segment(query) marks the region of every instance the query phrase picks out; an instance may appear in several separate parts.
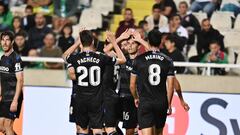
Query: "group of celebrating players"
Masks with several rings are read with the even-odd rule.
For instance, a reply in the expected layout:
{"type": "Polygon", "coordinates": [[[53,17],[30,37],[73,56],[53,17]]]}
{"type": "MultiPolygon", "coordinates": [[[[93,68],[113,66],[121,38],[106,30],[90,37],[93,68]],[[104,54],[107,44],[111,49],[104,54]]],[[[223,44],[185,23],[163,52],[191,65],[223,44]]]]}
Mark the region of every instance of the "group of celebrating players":
{"type": "Polygon", "coordinates": [[[82,30],[79,35],[79,38],[63,55],[64,60],[68,63],[67,65],[70,78],[73,80],[73,85],[70,109],[70,122],[75,122],[77,129],[77,135],[86,135],[90,134],[99,135],[105,134],[110,135],[119,135],[123,134],[118,127],[119,120],[123,122],[123,126],[126,130],[126,135],[142,134],[145,135],[162,135],[167,116],[172,113],[171,105],[174,89],[176,90],[182,105],[187,112],[189,107],[182,97],[181,88],[179,83],[175,76],[175,71],[173,62],[170,58],[159,51],[159,46],[161,42],[161,33],[157,30],[153,30],[148,33],[148,42],[142,39],[139,33],[133,29],[128,29],[120,35],[116,40],[114,33],[107,32],[107,37],[103,51],[100,53],[94,43],[94,39],[90,30],[82,30]],[[144,45],[146,52],[139,54],[139,48],[144,45]],[[75,51],[77,50],[82,50],[79,52],[75,51]]]}
{"type": "MultiPolygon", "coordinates": [[[[182,105],[187,112],[189,107],[182,97],[181,88],[179,83],[175,76],[173,61],[168,57],[159,51],[159,46],[161,43],[161,33],[157,30],[153,30],[148,33],[148,42],[142,39],[139,33],[133,29],[128,29],[120,35],[116,40],[114,33],[107,32],[107,37],[104,48],[100,53],[94,43],[94,38],[90,30],[82,30],[79,34],[78,40],[63,54],[63,59],[66,61],[69,75],[73,83],[70,110],[70,122],[76,123],[76,135],[100,135],[104,134],[111,135],[119,135],[123,134],[118,127],[119,120],[123,122],[123,126],[126,130],[126,135],[142,134],[145,135],[162,135],[167,116],[172,113],[171,106],[174,90],[175,89],[178,95],[182,105]],[[146,52],[139,54],[139,47],[144,46],[146,52]]],[[[0,92],[0,132],[9,135],[15,135],[13,128],[14,120],[19,117],[21,106],[23,99],[23,71],[22,62],[20,56],[13,50],[14,34],[9,31],[1,33],[1,45],[5,54],[1,57],[0,66],[1,83],[0,92]]]]}

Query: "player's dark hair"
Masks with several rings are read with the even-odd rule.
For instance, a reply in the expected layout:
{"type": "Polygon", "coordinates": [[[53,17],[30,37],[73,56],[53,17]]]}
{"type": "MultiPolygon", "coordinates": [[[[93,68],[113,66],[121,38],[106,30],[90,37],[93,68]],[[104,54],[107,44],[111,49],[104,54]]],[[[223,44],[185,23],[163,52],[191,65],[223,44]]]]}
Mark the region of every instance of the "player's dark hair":
{"type": "Polygon", "coordinates": [[[157,31],[159,30],[153,29],[155,30],[151,30],[148,34],[148,39],[150,46],[159,47],[159,46],[161,43],[161,36],[162,36],[161,32],[157,31]]]}
{"type": "Polygon", "coordinates": [[[2,33],[0,37],[2,41],[3,37],[8,36],[10,38],[11,42],[14,40],[14,33],[10,31],[6,31],[2,33]]]}
{"type": "Polygon", "coordinates": [[[80,32],[80,39],[83,46],[83,47],[87,47],[92,45],[94,38],[91,31],[87,30],[82,30],[84,31],[80,32]]]}
{"type": "Polygon", "coordinates": [[[179,6],[183,4],[188,8],[189,7],[187,2],[185,1],[181,1],[179,4],[179,6]]]}
{"type": "Polygon", "coordinates": [[[125,12],[127,11],[131,11],[129,12],[133,13],[133,10],[130,8],[125,8],[125,12]]]}

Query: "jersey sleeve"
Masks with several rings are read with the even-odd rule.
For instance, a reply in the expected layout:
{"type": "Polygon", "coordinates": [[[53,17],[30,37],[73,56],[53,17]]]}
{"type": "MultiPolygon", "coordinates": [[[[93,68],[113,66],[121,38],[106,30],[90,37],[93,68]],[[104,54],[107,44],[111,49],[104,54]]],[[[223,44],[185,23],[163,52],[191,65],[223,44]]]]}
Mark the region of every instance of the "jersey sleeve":
{"type": "Polygon", "coordinates": [[[67,56],[66,59],[67,64],[73,65],[72,64],[74,60],[74,55],[71,54],[67,56]]]}
{"type": "Polygon", "coordinates": [[[170,61],[169,70],[167,74],[167,76],[175,76],[175,70],[174,66],[173,61],[170,61]]]}
{"type": "Polygon", "coordinates": [[[109,65],[115,65],[117,61],[118,60],[114,57],[112,57],[105,55],[103,55],[104,64],[109,65]]]}
{"type": "Polygon", "coordinates": [[[131,74],[133,75],[137,75],[137,67],[136,60],[137,59],[133,60],[131,74]]]}
{"type": "Polygon", "coordinates": [[[23,71],[22,61],[20,56],[16,56],[16,61],[14,67],[15,65],[15,73],[23,71]]]}

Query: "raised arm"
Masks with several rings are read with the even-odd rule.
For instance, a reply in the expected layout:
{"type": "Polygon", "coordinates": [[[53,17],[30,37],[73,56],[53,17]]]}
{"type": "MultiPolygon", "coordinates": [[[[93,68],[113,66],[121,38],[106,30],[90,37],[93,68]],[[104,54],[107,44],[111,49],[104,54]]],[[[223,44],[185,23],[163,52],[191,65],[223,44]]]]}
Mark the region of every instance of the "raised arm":
{"type": "Polygon", "coordinates": [[[115,35],[111,32],[107,32],[107,40],[110,41],[111,45],[112,44],[117,56],[117,60],[116,64],[124,64],[126,61],[126,59],[123,53],[117,44],[115,37],[115,35]]]}
{"type": "Polygon", "coordinates": [[[70,54],[71,54],[76,50],[77,50],[80,44],[81,44],[80,39],[81,38],[77,39],[75,43],[68,49],[63,53],[62,57],[64,60],[65,62],[67,58],[70,54]]]}
{"type": "Polygon", "coordinates": [[[145,47],[146,51],[149,51],[150,47],[148,43],[149,42],[147,42],[143,39],[141,37],[140,33],[135,30],[135,31],[132,32],[133,40],[139,43],[145,47]]]}

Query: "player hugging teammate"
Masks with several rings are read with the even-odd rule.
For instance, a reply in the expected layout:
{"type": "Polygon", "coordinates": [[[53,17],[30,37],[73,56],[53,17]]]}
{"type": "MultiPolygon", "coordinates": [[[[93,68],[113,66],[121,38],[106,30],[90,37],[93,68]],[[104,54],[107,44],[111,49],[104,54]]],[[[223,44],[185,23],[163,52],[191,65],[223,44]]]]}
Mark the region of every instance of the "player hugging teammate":
{"type": "Polygon", "coordinates": [[[70,121],[76,123],[77,129],[77,135],[86,135],[91,134],[90,129],[94,135],[100,135],[104,133],[108,135],[118,135],[123,134],[117,130],[118,121],[123,121],[123,126],[126,130],[126,135],[131,135],[138,134],[138,125],[141,130],[143,135],[162,135],[162,131],[165,124],[166,118],[168,113],[171,114],[171,103],[175,87],[187,111],[189,108],[182,98],[180,85],[174,74],[174,68],[172,60],[168,57],[160,52],[158,48],[161,42],[161,33],[155,30],[151,31],[148,36],[149,43],[148,43],[142,39],[139,33],[132,29],[130,29],[121,34],[119,38],[115,39],[115,35],[111,32],[107,32],[107,37],[106,44],[103,50],[104,54],[97,51],[94,45],[94,41],[92,33],[88,30],[84,30],[80,32],[78,41],[64,53],[63,57],[68,64],[68,69],[70,77],[73,81],[73,90],[70,111],[70,121]],[[142,44],[147,51],[141,55],[137,52],[142,44]],[[78,53],[74,53],[78,49],[82,50],[78,53]]]}

